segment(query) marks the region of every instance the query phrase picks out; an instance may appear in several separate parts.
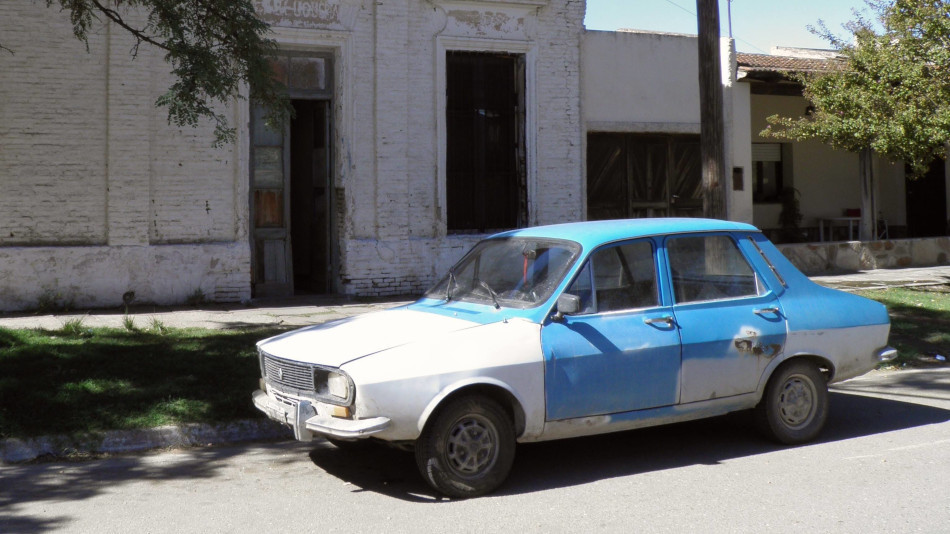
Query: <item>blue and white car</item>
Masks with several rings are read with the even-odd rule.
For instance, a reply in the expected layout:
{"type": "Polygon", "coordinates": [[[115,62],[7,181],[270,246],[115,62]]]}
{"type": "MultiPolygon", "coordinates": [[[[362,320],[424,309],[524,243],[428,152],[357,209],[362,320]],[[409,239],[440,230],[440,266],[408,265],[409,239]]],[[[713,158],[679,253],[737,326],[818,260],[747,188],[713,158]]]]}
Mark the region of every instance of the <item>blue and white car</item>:
{"type": "Polygon", "coordinates": [[[253,393],[254,404],[273,419],[291,426],[300,441],[322,436],[342,448],[370,438],[413,448],[421,474],[434,488],[452,497],[471,497],[497,489],[509,474],[517,444],[627,430],[752,409],[763,432],[786,445],[805,442],[817,437],[828,415],[828,384],[861,375],[897,354],[887,344],[890,322],[883,304],[816,285],[799,272],[753,225],[706,219],[642,219],[574,223],[523,229],[497,234],[477,244],[421,299],[406,306],[309,327],[259,342],[261,389],[253,393]]]}

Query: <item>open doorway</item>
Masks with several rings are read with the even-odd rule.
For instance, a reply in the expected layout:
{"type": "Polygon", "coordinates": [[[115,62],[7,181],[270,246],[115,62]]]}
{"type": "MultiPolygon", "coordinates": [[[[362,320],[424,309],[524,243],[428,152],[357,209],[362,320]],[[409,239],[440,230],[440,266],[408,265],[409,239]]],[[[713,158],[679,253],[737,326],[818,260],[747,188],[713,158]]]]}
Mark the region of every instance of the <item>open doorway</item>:
{"type": "Polygon", "coordinates": [[[296,115],[290,127],[290,186],[291,240],[294,294],[314,293],[321,294],[330,292],[330,238],[329,234],[330,194],[328,100],[292,100],[296,115]]]}
{"type": "MultiPolygon", "coordinates": [[[[907,233],[910,238],[941,236],[947,235],[948,228],[947,217],[946,182],[945,160],[938,158],[933,162],[925,175],[914,180],[906,179],[906,186],[907,233]]],[[[910,170],[907,166],[906,173],[910,176],[910,170]]]]}
{"type": "Polygon", "coordinates": [[[279,127],[268,123],[262,110],[255,107],[251,109],[251,144],[250,195],[252,270],[252,294],[256,297],[279,297],[297,294],[322,294],[334,291],[334,242],[333,181],[331,171],[332,62],[329,54],[288,53],[271,59],[275,75],[286,86],[297,117],[279,127]]]}

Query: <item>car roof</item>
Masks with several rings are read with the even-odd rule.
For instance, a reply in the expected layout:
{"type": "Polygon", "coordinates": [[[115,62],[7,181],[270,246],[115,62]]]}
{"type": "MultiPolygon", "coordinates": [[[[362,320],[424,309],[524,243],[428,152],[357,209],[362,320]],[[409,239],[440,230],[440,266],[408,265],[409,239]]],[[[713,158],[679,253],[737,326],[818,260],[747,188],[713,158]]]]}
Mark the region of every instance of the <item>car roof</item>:
{"type": "Polygon", "coordinates": [[[730,221],[696,218],[643,218],[641,219],[628,219],[576,222],[534,227],[514,230],[494,235],[493,238],[510,237],[536,237],[571,240],[581,243],[586,249],[603,243],[632,238],[670,234],[700,232],[729,232],[733,231],[750,232],[760,232],[757,228],[748,224],[730,221]]]}

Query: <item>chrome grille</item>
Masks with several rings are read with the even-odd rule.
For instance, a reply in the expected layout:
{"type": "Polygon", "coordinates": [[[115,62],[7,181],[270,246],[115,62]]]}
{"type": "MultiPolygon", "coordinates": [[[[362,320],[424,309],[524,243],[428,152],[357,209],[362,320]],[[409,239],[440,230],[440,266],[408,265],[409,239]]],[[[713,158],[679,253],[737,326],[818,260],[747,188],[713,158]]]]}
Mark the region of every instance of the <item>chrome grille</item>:
{"type": "Polygon", "coordinates": [[[263,352],[264,375],[267,381],[279,386],[285,386],[297,390],[314,391],[314,378],[313,367],[310,365],[278,358],[272,356],[263,352]]]}

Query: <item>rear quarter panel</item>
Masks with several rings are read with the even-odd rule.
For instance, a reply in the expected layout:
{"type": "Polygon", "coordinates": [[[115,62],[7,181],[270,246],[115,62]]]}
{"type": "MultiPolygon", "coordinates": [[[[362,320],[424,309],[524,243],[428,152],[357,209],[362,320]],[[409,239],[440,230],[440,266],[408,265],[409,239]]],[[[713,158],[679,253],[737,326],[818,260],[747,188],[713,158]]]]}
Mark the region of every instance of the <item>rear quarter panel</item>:
{"type": "Polygon", "coordinates": [[[762,377],[761,389],[772,372],[782,361],[799,356],[819,356],[829,361],[835,370],[830,381],[836,382],[857,376],[871,370],[878,364],[877,351],[887,345],[890,328],[890,321],[885,305],[853,294],[824,287],[811,281],[792,264],[767,240],[761,238],[757,243],[786,282],[787,288],[781,296],[782,307],[787,319],[788,337],[782,357],[771,363],[762,377]]]}

